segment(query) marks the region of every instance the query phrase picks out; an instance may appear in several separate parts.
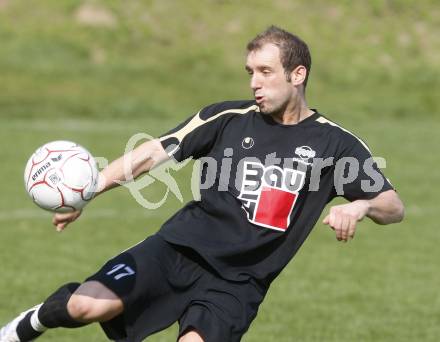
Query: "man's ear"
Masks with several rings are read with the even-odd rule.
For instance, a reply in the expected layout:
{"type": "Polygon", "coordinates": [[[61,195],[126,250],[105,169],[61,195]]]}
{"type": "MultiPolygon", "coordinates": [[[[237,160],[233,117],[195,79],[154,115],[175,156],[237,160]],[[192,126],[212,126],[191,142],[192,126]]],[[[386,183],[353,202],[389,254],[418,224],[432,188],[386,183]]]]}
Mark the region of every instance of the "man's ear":
{"type": "Polygon", "coordinates": [[[292,71],[290,75],[291,77],[291,81],[293,85],[298,85],[303,84],[306,78],[307,74],[307,70],[303,65],[299,65],[292,71]]]}

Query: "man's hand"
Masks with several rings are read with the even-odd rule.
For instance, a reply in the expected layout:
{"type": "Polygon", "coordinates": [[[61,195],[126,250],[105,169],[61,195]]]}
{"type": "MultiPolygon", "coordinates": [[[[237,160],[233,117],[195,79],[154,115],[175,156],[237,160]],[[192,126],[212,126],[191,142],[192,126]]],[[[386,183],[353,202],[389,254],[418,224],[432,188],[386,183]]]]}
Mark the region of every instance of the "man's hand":
{"type": "Polygon", "coordinates": [[[83,210],[79,210],[77,211],[65,213],[56,213],[53,217],[52,222],[56,227],[56,231],[60,232],[64,230],[68,224],[74,221],[81,215],[82,211],[83,210]]]}
{"type": "Polygon", "coordinates": [[[353,202],[341,205],[337,205],[330,208],[329,214],[324,218],[323,223],[330,226],[335,231],[337,240],[346,242],[354,237],[356,228],[357,222],[362,220],[367,214],[369,210],[370,206],[369,202],[366,200],[358,200],[353,202]]]}

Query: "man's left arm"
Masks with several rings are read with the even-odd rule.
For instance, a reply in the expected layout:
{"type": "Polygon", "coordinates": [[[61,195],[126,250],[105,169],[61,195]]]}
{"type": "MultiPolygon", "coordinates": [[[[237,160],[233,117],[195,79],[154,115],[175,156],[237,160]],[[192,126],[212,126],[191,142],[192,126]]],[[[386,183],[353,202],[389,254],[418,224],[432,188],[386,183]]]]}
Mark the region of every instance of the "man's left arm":
{"type": "Polygon", "coordinates": [[[328,225],[335,230],[337,240],[345,242],[353,238],[356,230],[357,224],[360,221],[366,216],[373,220],[374,222],[382,225],[400,222],[404,216],[404,207],[402,202],[397,194],[394,190],[388,190],[378,194],[375,198],[369,199],[361,199],[345,204],[333,206],[331,207],[328,215],[324,218],[323,223],[328,225]]]}
{"type": "Polygon", "coordinates": [[[341,163],[341,167],[335,167],[335,185],[339,183],[339,188],[335,189],[337,194],[350,202],[346,204],[332,206],[323,223],[328,225],[335,230],[337,240],[342,241],[346,241],[354,237],[357,223],[362,220],[367,216],[376,223],[383,225],[402,221],[404,214],[404,206],[393,186],[383,174],[372,156],[371,152],[365,143],[357,137],[351,134],[345,134],[341,136],[341,145],[342,151],[339,157],[343,160],[351,161],[346,163],[341,163]],[[347,176],[354,171],[356,171],[356,177],[349,182],[347,176]]]}

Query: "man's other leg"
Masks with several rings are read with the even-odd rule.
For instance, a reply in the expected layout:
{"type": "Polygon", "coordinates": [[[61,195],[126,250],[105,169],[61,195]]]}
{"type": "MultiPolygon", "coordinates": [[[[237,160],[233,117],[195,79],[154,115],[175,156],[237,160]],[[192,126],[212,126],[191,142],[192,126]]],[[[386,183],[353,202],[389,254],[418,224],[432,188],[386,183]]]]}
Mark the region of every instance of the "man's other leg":
{"type": "Polygon", "coordinates": [[[113,292],[103,285],[95,281],[89,281],[81,285],[77,283],[70,283],[62,286],[56,291],[43,303],[21,314],[7,325],[0,330],[0,342],[17,342],[32,341],[48,329],[61,327],[68,328],[77,328],[93,322],[101,322],[109,320],[118,315],[123,311],[123,302],[113,292]]]}

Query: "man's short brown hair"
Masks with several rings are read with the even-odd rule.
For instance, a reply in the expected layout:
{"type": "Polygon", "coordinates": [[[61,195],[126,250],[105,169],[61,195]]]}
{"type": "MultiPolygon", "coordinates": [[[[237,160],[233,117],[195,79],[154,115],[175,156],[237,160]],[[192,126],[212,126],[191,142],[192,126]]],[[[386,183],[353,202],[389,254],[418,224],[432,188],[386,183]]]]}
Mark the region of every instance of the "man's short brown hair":
{"type": "Polygon", "coordinates": [[[287,80],[290,81],[290,74],[294,69],[300,65],[303,65],[308,72],[304,81],[304,88],[306,87],[311,67],[311,57],[309,49],[306,43],[297,36],[273,25],[257,36],[247,44],[247,49],[248,53],[262,48],[266,44],[270,43],[276,45],[280,50],[280,56],[281,62],[286,74],[287,80]]]}

